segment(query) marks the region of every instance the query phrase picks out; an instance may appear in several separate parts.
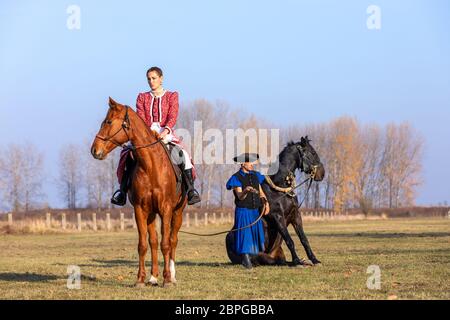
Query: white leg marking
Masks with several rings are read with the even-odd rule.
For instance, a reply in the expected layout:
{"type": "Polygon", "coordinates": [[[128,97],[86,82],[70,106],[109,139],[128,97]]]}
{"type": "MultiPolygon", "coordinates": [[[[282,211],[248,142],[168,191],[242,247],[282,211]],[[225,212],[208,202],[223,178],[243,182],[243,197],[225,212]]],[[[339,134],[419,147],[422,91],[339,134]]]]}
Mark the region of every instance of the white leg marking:
{"type": "Polygon", "coordinates": [[[175,263],[171,258],[170,262],[170,266],[171,280],[172,282],[176,282],[176,277],[175,279],[176,272],[175,267],[175,263]]]}
{"type": "Polygon", "coordinates": [[[151,283],[153,285],[157,285],[158,279],[157,281],[157,277],[156,279],[152,274],[151,277],[149,281],[149,283],[151,283]]]}

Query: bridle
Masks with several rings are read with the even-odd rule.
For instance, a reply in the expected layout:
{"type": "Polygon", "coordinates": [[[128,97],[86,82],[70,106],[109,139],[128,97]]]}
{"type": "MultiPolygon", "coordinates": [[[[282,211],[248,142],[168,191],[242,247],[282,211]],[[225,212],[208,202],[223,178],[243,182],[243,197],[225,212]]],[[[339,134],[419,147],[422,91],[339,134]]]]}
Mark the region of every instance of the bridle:
{"type": "MultiPolygon", "coordinates": [[[[291,172],[289,172],[288,177],[287,175],[286,180],[290,180],[291,182],[291,186],[289,192],[286,192],[274,200],[272,201],[275,202],[284,197],[288,195],[294,198],[296,194],[295,194],[294,190],[298,188],[304,184],[309,181],[307,189],[305,195],[300,203],[297,207],[297,209],[299,209],[305,201],[311,187],[313,181],[316,176],[318,168],[318,165],[311,165],[311,172],[308,178],[307,178],[298,185],[295,185],[295,173],[291,172]]],[[[304,160],[305,156],[304,155],[305,153],[302,154],[300,149],[297,145],[297,150],[299,154],[299,158],[302,160],[301,167],[301,168],[304,173],[304,160]]]]}
{"type": "MultiPolygon", "coordinates": [[[[127,141],[130,141],[130,137],[128,133],[128,130],[132,130],[129,117],[128,110],[129,106],[125,104],[125,109],[126,109],[124,118],[123,118],[121,126],[118,130],[111,135],[107,137],[104,137],[98,134],[97,133],[96,138],[105,142],[110,142],[119,147],[120,147],[124,146],[113,139],[113,138],[123,130],[125,133],[127,137],[127,141]]],[[[135,150],[152,146],[162,141],[164,139],[160,138],[155,141],[151,143],[139,146],[133,146],[129,147],[133,150],[135,150]]]]}
{"type": "MultiPolygon", "coordinates": [[[[284,193],[272,201],[275,202],[284,197],[288,195],[292,197],[296,196],[294,190],[298,188],[304,184],[309,181],[308,187],[305,196],[301,202],[297,207],[298,210],[305,200],[308,194],[313,181],[317,173],[318,165],[311,165],[312,169],[310,175],[300,184],[295,186],[295,174],[290,171],[286,179],[286,180],[290,181],[291,187],[287,188],[282,188],[274,186],[273,182],[270,183],[271,180],[269,176],[265,176],[267,181],[271,187],[278,191],[284,193]],[[285,189],[283,192],[281,189],[285,189]]],[[[219,235],[238,231],[249,228],[256,224],[262,219],[263,215],[263,211],[262,209],[257,219],[248,225],[240,228],[234,228],[230,230],[206,234],[201,234],[192,232],[188,232],[183,230],[179,230],[180,233],[183,233],[198,236],[202,236],[206,237],[219,235]]],[[[301,160],[303,157],[298,148],[298,150],[301,160]]],[[[302,162],[302,172],[304,170],[302,162]]]]}

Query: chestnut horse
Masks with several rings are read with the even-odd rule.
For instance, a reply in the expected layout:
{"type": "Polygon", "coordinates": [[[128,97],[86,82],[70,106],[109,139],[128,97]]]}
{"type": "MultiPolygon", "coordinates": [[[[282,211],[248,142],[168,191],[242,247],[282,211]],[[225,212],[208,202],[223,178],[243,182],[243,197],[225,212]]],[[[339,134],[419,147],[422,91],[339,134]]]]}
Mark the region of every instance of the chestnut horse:
{"type": "Polygon", "coordinates": [[[129,141],[132,145],[133,155],[137,162],[132,177],[132,182],[128,193],[130,201],[133,206],[139,235],[138,251],[139,255],[139,266],[136,287],[144,287],[146,276],[145,265],[145,257],[147,250],[147,236],[148,234],[152,261],[150,285],[158,285],[158,236],[156,228],[156,214],[160,214],[161,222],[161,250],[164,258],[163,281],[163,286],[176,283],[175,272],[175,255],[178,239],[178,232],[182,224],[182,213],[186,205],[187,199],[176,188],[176,177],[170,160],[164,146],[160,140],[158,135],[149,129],[144,122],[130,107],[120,104],[109,98],[109,109],[100,129],[93,142],[91,149],[91,154],[95,159],[104,160],[111,151],[129,141]]]}

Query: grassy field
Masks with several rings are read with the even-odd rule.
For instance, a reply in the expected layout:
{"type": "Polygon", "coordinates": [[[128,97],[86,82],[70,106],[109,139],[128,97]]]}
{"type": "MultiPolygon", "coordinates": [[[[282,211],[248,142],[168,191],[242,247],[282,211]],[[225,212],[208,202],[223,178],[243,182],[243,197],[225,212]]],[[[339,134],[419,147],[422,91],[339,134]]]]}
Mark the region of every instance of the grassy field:
{"type": "MultiPolygon", "coordinates": [[[[169,288],[149,287],[138,289],[133,287],[137,271],[137,234],[135,230],[109,233],[97,233],[93,232],[33,235],[0,235],[0,299],[7,299],[389,299],[450,299],[450,219],[393,219],[392,220],[307,222],[305,228],[314,251],[323,264],[318,267],[300,268],[286,267],[257,267],[250,271],[229,263],[224,246],[224,236],[204,238],[180,234],[177,264],[177,285],[169,288]],[[67,289],[67,265],[77,265],[82,269],[81,289],[67,289]],[[366,272],[369,265],[378,265],[381,270],[381,290],[369,290],[365,284],[369,276],[366,272]]],[[[208,232],[226,230],[229,226],[224,225],[207,228],[189,229],[189,231],[208,232]]],[[[301,257],[306,256],[296,236],[294,238],[301,257]]]]}

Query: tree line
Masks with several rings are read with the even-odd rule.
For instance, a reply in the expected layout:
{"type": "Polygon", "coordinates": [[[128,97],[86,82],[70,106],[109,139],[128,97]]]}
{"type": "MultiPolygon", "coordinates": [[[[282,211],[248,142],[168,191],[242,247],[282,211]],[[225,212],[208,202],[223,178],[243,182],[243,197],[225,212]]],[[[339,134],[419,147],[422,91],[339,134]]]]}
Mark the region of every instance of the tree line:
{"type": "MultiPolygon", "coordinates": [[[[297,141],[308,134],[326,169],[325,181],[313,184],[312,189],[306,197],[305,206],[309,208],[322,208],[340,211],[350,208],[360,208],[364,211],[383,207],[394,208],[411,205],[415,202],[417,188],[422,182],[421,176],[424,147],[424,138],[408,123],[391,123],[386,125],[370,124],[363,124],[355,118],[345,116],[326,122],[312,124],[292,125],[280,128],[280,151],[290,140],[297,141]]],[[[98,209],[111,208],[110,197],[118,187],[116,172],[120,150],[116,149],[106,160],[100,161],[93,159],[90,153],[91,137],[86,137],[84,142],[65,145],[60,149],[56,175],[50,178],[58,187],[60,197],[69,209],[85,207],[98,209]]],[[[45,206],[44,173],[44,156],[38,147],[30,143],[7,145],[0,157],[0,193],[4,210],[13,211],[26,211],[45,206]]],[[[246,130],[250,128],[263,129],[280,127],[265,119],[229,106],[226,102],[220,101],[213,102],[203,99],[199,99],[181,106],[177,127],[193,132],[194,121],[202,120],[203,131],[213,128],[221,130],[240,128],[246,130]]],[[[226,180],[240,168],[235,164],[215,164],[197,163],[196,168],[198,177],[196,183],[202,198],[201,206],[208,208],[214,206],[233,206],[233,194],[225,188],[226,180]]],[[[207,148],[210,141],[202,141],[202,148],[207,148]]],[[[298,196],[303,199],[305,190],[301,189],[298,196]]],[[[302,174],[297,174],[298,182],[303,178],[302,174]]]]}

